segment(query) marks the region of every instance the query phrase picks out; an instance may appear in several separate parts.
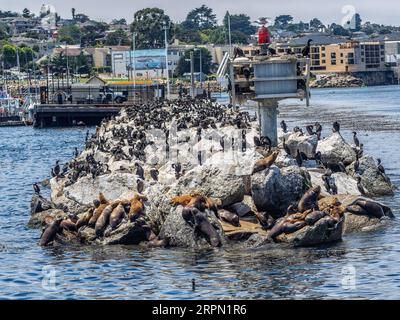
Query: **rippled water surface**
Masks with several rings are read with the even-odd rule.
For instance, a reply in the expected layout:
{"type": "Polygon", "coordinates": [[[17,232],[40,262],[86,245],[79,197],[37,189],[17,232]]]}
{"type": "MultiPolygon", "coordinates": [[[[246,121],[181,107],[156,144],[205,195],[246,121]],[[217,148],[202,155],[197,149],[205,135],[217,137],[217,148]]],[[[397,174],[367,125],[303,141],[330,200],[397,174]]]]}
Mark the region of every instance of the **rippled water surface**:
{"type": "MultiPolygon", "coordinates": [[[[27,228],[30,199],[32,195],[32,183],[49,177],[51,167],[57,159],[65,162],[71,159],[75,147],[82,149],[86,128],[36,130],[22,127],[18,128],[0,128],[0,299],[242,299],[296,299],[311,298],[400,299],[400,225],[396,220],[389,226],[376,231],[347,236],[342,242],[326,247],[299,249],[294,250],[276,245],[271,248],[245,251],[234,248],[197,252],[175,249],[145,249],[141,247],[128,247],[42,248],[37,245],[41,231],[27,228]],[[196,278],[197,290],[192,293],[191,278],[196,278]],[[355,271],[355,284],[346,274],[355,271]]],[[[281,117],[288,121],[289,126],[307,124],[319,120],[324,126],[324,134],[328,136],[331,123],[337,119],[343,124],[345,137],[350,139],[352,129],[356,128],[368,154],[381,158],[393,182],[400,186],[399,146],[400,142],[400,86],[369,88],[313,91],[312,107],[306,108],[295,101],[286,101],[280,106],[281,117]]],[[[382,199],[399,215],[400,199],[398,191],[395,197],[382,199]]]]}

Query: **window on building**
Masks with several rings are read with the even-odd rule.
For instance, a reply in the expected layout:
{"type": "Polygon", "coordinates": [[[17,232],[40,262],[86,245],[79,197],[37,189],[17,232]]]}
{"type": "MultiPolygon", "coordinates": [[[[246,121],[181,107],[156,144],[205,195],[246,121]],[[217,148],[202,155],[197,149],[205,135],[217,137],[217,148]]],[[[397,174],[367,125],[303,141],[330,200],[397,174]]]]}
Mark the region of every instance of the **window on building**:
{"type": "Polygon", "coordinates": [[[322,60],[322,64],[326,64],[326,60],[322,60]]]}
{"type": "Polygon", "coordinates": [[[321,47],[321,51],[325,51],[325,47],[321,47]]]}
{"type": "Polygon", "coordinates": [[[336,54],[337,53],[333,52],[331,54],[331,59],[336,59],[336,54]]]}
{"type": "Polygon", "coordinates": [[[324,53],[321,54],[322,57],[326,57],[326,54],[324,53]]]}
{"type": "Polygon", "coordinates": [[[331,65],[336,65],[336,60],[331,60],[331,65]]]}
{"type": "Polygon", "coordinates": [[[353,59],[349,59],[348,62],[349,65],[354,65],[355,64],[355,60],[353,59]]]}
{"type": "Polygon", "coordinates": [[[340,63],[343,64],[344,62],[344,60],[340,60],[340,63]]]}
{"type": "Polygon", "coordinates": [[[344,56],[343,53],[340,53],[340,57],[343,57],[344,56]]]}

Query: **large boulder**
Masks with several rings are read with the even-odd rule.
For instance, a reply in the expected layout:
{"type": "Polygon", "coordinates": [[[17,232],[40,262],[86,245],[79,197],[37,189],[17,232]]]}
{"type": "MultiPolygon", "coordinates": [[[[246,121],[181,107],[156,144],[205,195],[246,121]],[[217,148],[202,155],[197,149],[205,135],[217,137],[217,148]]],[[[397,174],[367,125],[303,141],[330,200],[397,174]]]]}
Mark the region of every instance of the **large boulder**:
{"type": "MultiPolygon", "coordinates": [[[[351,195],[360,196],[361,194],[358,189],[357,185],[357,181],[351,176],[344,173],[333,173],[331,179],[333,179],[338,189],[338,194],[343,195],[351,195]]],[[[316,169],[312,170],[308,170],[311,177],[311,181],[313,186],[321,186],[321,196],[331,196],[326,190],[324,183],[322,179],[323,174],[323,170],[316,169]]]]}
{"type": "Polygon", "coordinates": [[[168,197],[172,198],[178,195],[189,194],[193,192],[198,192],[208,197],[220,199],[223,207],[229,206],[242,201],[246,191],[245,181],[244,176],[236,174],[234,166],[229,166],[206,165],[202,166],[198,166],[180,178],[176,185],[172,187],[168,197]],[[229,170],[230,167],[233,170],[229,170]]]}
{"type": "Polygon", "coordinates": [[[290,150],[291,156],[296,156],[298,150],[303,153],[307,155],[308,158],[314,158],[316,151],[318,143],[318,140],[317,135],[306,135],[300,132],[299,132],[289,135],[286,139],[286,144],[290,150]]]}
{"type": "Polygon", "coordinates": [[[340,241],[342,237],[344,222],[343,217],[340,222],[339,222],[333,226],[331,225],[332,218],[328,216],[321,219],[311,226],[306,226],[298,231],[290,234],[283,234],[277,237],[277,240],[280,242],[289,243],[296,247],[305,247],[314,246],[340,241]]]}
{"type": "MultiPolygon", "coordinates": [[[[195,249],[207,249],[212,247],[203,235],[198,233],[183,219],[182,215],[183,207],[179,205],[179,207],[172,208],[163,225],[159,237],[162,239],[167,239],[170,246],[177,247],[181,247],[195,249]]],[[[217,232],[223,244],[225,242],[223,229],[220,222],[211,211],[206,210],[206,214],[208,219],[217,232]]]]}
{"type": "Polygon", "coordinates": [[[104,238],[100,240],[100,243],[104,245],[137,245],[142,242],[147,240],[147,235],[148,229],[145,220],[141,218],[133,222],[128,221],[122,224],[121,226],[107,234],[104,238]]]}
{"type": "MultiPolygon", "coordinates": [[[[390,208],[383,204],[374,200],[363,197],[350,195],[335,196],[342,204],[343,209],[345,218],[344,223],[343,233],[346,234],[363,231],[369,231],[377,228],[388,223],[393,215],[392,211],[390,208]],[[379,205],[382,209],[386,216],[380,219],[373,216],[362,215],[349,212],[346,211],[346,208],[354,203],[357,199],[363,200],[367,200],[375,203],[379,205]]],[[[325,198],[320,201],[320,204],[322,204],[330,201],[330,198],[325,198]]]]}
{"type": "Polygon", "coordinates": [[[50,201],[44,198],[43,196],[35,194],[32,198],[31,201],[31,215],[55,208],[54,204],[50,201]]]}
{"type": "Polygon", "coordinates": [[[67,214],[63,211],[58,209],[48,209],[50,210],[43,211],[36,213],[32,214],[28,223],[28,227],[33,228],[39,228],[45,224],[45,220],[47,217],[58,218],[66,218],[67,214]]]}
{"type": "Polygon", "coordinates": [[[296,166],[289,167],[280,169],[274,165],[271,168],[255,174],[252,177],[252,197],[259,212],[267,212],[275,217],[285,216],[288,206],[299,201],[304,194],[306,190],[307,181],[305,177],[306,173],[301,169],[296,166]]]}
{"type": "Polygon", "coordinates": [[[339,133],[333,133],[331,136],[319,142],[317,148],[316,152],[321,152],[321,157],[323,162],[329,166],[335,167],[339,162],[343,162],[345,165],[349,165],[356,160],[356,156],[355,152],[351,146],[347,143],[339,133]]]}
{"type": "Polygon", "coordinates": [[[89,175],[81,178],[74,184],[64,188],[64,193],[65,197],[82,205],[91,205],[95,199],[98,199],[99,193],[102,192],[105,196],[108,199],[131,198],[134,193],[137,192],[137,176],[131,173],[123,172],[113,172],[110,174],[100,176],[93,180],[89,175]]]}
{"type": "Polygon", "coordinates": [[[394,194],[393,187],[389,179],[380,172],[374,158],[371,156],[363,156],[359,161],[359,168],[357,172],[354,171],[354,163],[348,167],[350,171],[353,175],[359,175],[361,178],[361,183],[367,193],[367,195],[371,197],[380,196],[393,196],[394,194]]]}

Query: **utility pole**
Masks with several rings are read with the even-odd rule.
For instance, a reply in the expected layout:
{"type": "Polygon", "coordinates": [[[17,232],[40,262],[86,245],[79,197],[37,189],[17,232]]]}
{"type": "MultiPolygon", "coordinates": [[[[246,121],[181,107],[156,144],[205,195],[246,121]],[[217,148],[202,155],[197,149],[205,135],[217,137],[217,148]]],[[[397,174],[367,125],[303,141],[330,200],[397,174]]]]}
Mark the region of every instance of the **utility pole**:
{"type": "Polygon", "coordinates": [[[136,32],[133,32],[132,36],[133,44],[133,73],[134,91],[134,102],[136,99],[136,32]]]}
{"type": "Polygon", "coordinates": [[[69,66],[68,49],[68,45],[66,41],[65,43],[65,47],[66,61],[67,71],[66,75],[67,81],[67,93],[69,93],[69,66]]]}
{"type": "Polygon", "coordinates": [[[191,73],[191,96],[194,100],[195,94],[195,87],[194,70],[194,53],[192,50],[190,53],[190,63],[191,69],[190,67],[191,73]]]}
{"type": "Polygon", "coordinates": [[[169,101],[170,97],[170,90],[169,75],[169,71],[168,52],[168,41],[167,30],[169,29],[169,25],[165,21],[163,28],[165,32],[165,50],[166,64],[166,68],[167,94],[167,98],[169,101]]]}
{"type": "Polygon", "coordinates": [[[228,11],[228,34],[229,40],[230,54],[231,58],[233,55],[232,46],[231,29],[231,25],[230,14],[228,11]]]}

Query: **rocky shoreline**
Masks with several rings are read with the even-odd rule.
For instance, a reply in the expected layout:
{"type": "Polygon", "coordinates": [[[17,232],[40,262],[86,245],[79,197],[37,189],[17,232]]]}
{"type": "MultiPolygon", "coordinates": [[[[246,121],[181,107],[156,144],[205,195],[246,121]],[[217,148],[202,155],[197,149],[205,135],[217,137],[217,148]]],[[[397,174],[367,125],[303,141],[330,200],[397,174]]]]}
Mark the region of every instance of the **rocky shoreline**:
{"type": "Polygon", "coordinates": [[[363,147],[349,144],[342,137],[338,128],[327,139],[319,140],[318,125],[308,128],[305,134],[299,127],[290,132],[283,126],[279,133],[280,148],[271,148],[268,138],[259,138],[257,118],[210,101],[155,102],[150,104],[133,106],[122,111],[120,116],[102,123],[92,137],[88,137],[85,150],[62,168],[53,168],[54,177],[51,181],[51,201],[43,198],[39,192],[32,197],[30,227],[43,229],[40,245],[137,245],[181,247],[196,249],[223,247],[239,242],[248,247],[260,247],[274,242],[290,244],[294,246],[311,246],[340,241],[343,235],[381,226],[394,218],[390,208],[371,199],[377,196],[393,196],[393,188],[388,177],[372,157],[363,154],[363,147]]]}
{"type": "Polygon", "coordinates": [[[353,88],[362,87],[365,85],[363,80],[350,75],[342,74],[328,74],[326,75],[322,75],[317,79],[310,81],[310,88],[353,88]]]}

